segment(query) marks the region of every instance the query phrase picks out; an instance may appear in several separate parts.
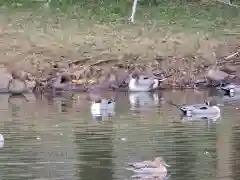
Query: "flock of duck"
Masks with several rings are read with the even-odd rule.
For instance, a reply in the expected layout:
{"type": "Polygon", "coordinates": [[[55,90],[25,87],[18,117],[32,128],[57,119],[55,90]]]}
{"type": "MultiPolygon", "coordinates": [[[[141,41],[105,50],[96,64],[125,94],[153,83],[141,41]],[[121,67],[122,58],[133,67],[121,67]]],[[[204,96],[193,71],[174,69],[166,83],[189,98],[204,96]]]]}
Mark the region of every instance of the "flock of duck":
{"type": "MultiPolygon", "coordinates": [[[[179,109],[182,113],[182,117],[186,117],[185,118],[198,120],[205,119],[215,120],[219,118],[221,114],[221,111],[217,103],[218,102],[213,100],[215,99],[208,99],[210,100],[205,100],[205,102],[200,104],[177,105],[171,101],[167,101],[169,104],[174,106],[179,109]]],[[[154,90],[158,89],[159,85],[162,81],[162,80],[153,79],[144,77],[134,78],[135,77],[131,78],[128,86],[129,92],[130,90],[129,96],[130,104],[132,104],[136,103],[136,99],[138,99],[141,103],[141,98],[144,98],[144,92],[154,91],[154,90]]],[[[103,99],[100,101],[93,101],[91,107],[91,111],[94,116],[100,116],[104,114],[109,114],[109,115],[113,114],[116,102],[115,101],[111,99],[107,100],[108,99],[103,99]]],[[[238,85],[231,84],[227,84],[225,85],[221,85],[215,88],[219,92],[223,92],[225,98],[226,97],[232,98],[235,97],[238,93],[240,96],[240,86],[238,85]]]]}
{"type": "MultiPolygon", "coordinates": [[[[112,81],[108,81],[97,84],[92,83],[90,87],[88,87],[88,96],[91,101],[91,105],[90,109],[93,116],[97,117],[106,116],[114,116],[116,102],[114,98],[106,95],[106,92],[120,90],[119,85],[112,81]]],[[[143,93],[155,91],[161,87],[161,83],[168,78],[162,78],[152,77],[145,75],[141,75],[133,73],[124,80],[126,84],[126,90],[130,92],[130,103],[134,103],[135,97],[142,97],[133,93],[143,93]]],[[[131,163],[127,169],[132,171],[137,174],[132,177],[138,178],[151,179],[164,179],[167,175],[167,165],[162,157],[158,157],[153,161],[146,161],[135,163],[131,163]]],[[[211,117],[219,117],[221,111],[216,102],[206,100],[205,103],[199,104],[182,105],[178,105],[170,101],[167,102],[182,111],[183,116],[190,117],[199,118],[201,119],[211,117]]],[[[71,87],[71,90],[76,90],[78,86],[75,79],[70,79],[63,75],[61,76],[50,79],[46,85],[51,92],[56,94],[60,93],[61,97],[64,93],[69,92],[69,87],[71,87]]],[[[26,92],[27,91],[26,84],[25,80],[20,80],[13,75],[13,79],[9,82],[8,89],[9,93],[17,96],[26,92]]],[[[216,90],[223,91],[225,96],[233,97],[240,93],[240,86],[235,84],[226,83],[224,84],[222,83],[216,86],[216,90]]],[[[36,85],[32,88],[32,92],[36,91],[37,88],[36,85]]],[[[0,136],[0,141],[4,141],[3,136],[0,136]]]]}
{"type": "MultiPolygon", "coordinates": [[[[116,79],[112,80],[109,76],[108,79],[100,83],[92,82],[88,87],[88,97],[91,102],[91,111],[92,115],[97,116],[110,116],[114,115],[114,111],[116,104],[114,97],[109,96],[110,92],[120,90],[125,90],[130,92],[130,104],[134,98],[133,94],[136,93],[151,92],[155,91],[161,87],[162,82],[168,78],[166,77],[148,76],[148,75],[136,73],[134,73],[123,76],[124,78],[121,79],[121,84],[116,79]]],[[[46,89],[45,93],[63,96],[67,91],[68,96],[72,92],[81,91],[83,88],[83,86],[78,84],[76,79],[63,74],[56,77],[53,77],[48,80],[45,86],[46,89]]],[[[204,101],[206,102],[201,104],[179,105],[175,104],[171,101],[167,102],[181,110],[184,116],[189,117],[198,117],[203,118],[208,116],[220,117],[220,109],[215,102],[211,101],[204,101]]],[[[27,89],[26,81],[19,78],[16,74],[12,73],[12,80],[9,81],[8,87],[8,91],[13,95],[19,95],[30,91],[35,92],[38,90],[37,83],[31,89],[27,89]]],[[[240,94],[240,86],[235,84],[225,83],[220,83],[215,89],[222,91],[226,95],[233,98],[236,94],[240,94]]]]}

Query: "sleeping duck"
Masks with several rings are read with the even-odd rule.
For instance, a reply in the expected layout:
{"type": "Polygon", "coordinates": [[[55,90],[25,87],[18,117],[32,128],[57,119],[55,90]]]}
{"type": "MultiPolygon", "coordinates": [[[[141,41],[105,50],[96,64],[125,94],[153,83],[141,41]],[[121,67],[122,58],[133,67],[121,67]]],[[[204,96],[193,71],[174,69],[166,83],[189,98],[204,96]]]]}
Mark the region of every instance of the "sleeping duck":
{"type": "Polygon", "coordinates": [[[147,76],[139,75],[135,73],[130,76],[129,84],[128,86],[130,91],[139,92],[147,92],[155,90],[159,87],[161,81],[163,81],[164,80],[155,79],[147,76]]]}
{"type": "Polygon", "coordinates": [[[168,102],[171,104],[175,106],[182,111],[184,116],[193,116],[203,114],[209,115],[210,114],[220,114],[220,108],[217,106],[212,103],[214,102],[209,101],[205,101],[205,103],[201,104],[184,105],[177,105],[171,102],[168,102]]]}

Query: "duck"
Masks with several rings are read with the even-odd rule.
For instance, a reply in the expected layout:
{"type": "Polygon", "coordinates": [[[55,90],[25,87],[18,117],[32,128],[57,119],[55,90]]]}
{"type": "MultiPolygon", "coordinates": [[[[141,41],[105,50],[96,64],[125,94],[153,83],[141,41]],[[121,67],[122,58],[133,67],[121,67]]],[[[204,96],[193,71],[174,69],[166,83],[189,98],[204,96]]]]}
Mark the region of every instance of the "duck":
{"type": "Polygon", "coordinates": [[[0,142],[3,142],[4,140],[4,138],[2,134],[0,134],[0,142]]]}
{"type": "Polygon", "coordinates": [[[100,99],[98,100],[92,101],[90,109],[91,109],[91,113],[94,117],[105,116],[114,116],[115,114],[115,108],[116,102],[114,100],[110,99],[100,99]]]}
{"type": "Polygon", "coordinates": [[[167,168],[165,167],[170,167],[170,166],[166,164],[166,163],[162,157],[157,157],[153,160],[155,161],[146,161],[134,163],[131,163],[128,165],[132,167],[127,169],[130,170],[136,173],[145,174],[154,174],[163,173],[167,173],[167,168]]]}
{"type": "Polygon", "coordinates": [[[26,81],[20,76],[19,72],[15,71],[12,71],[11,76],[12,74],[12,78],[9,82],[7,88],[10,94],[11,93],[13,95],[20,95],[27,92],[28,90],[26,81]]]}
{"type": "Polygon", "coordinates": [[[129,83],[128,87],[130,91],[135,92],[147,92],[156,90],[159,86],[161,81],[163,81],[166,79],[157,79],[142,75],[139,75],[135,73],[130,76],[129,83]]]}
{"type": "Polygon", "coordinates": [[[200,115],[200,114],[204,115],[216,114],[220,114],[220,108],[218,106],[213,104],[213,102],[209,101],[205,101],[205,103],[200,104],[184,105],[177,105],[171,102],[168,102],[172,105],[176,107],[182,111],[184,116],[186,116],[190,117],[196,115],[200,115]]]}
{"type": "Polygon", "coordinates": [[[4,146],[4,138],[2,134],[0,134],[0,148],[3,148],[4,146]]]}
{"type": "Polygon", "coordinates": [[[224,95],[227,95],[231,97],[235,96],[236,94],[240,94],[240,85],[232,84],[225,84],[227,85],[223,84],[218,88],[221,90],[226,94],[224,95]]]}

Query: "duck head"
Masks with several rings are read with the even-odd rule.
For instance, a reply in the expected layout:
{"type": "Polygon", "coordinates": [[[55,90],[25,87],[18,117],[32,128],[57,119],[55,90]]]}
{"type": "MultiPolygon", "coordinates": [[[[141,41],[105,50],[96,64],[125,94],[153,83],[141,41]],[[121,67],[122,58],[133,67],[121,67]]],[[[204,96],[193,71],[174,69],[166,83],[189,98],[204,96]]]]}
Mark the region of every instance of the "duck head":
{"type": "Polygon", "coordinates": [[[216,112],[220,113],[220,108],[217,106],[218,104],[216,99],[212,99],[210,100],[205,100],[205,104],[208,106],[212,107],[213,108],[217,111],[216,112]]]}
{"type": "Polygon", "coordinates": [[[19,71],[13,70],[11,73],[13,79],[22,79],[23,78],[21,72],[19,71]]]}
{"type": "Polygon", "coordinates": [[[140,77],[139,74],[138,75],[135,71],[134,73],[132,73],[131,77],[136,80],[139,80],[140,77]]]}
{"type": "Polygon", "coordinates": [[[60,83],[62,84],[69,83],[71,81],[71,77],[67,75],[62,75],[60,78],[60,83]]]}
{"type": "Polygon", "coordinates": [[[208,106],[210,106],[210,101],[209,100],[205,100],[205,104],[208,106]]]}

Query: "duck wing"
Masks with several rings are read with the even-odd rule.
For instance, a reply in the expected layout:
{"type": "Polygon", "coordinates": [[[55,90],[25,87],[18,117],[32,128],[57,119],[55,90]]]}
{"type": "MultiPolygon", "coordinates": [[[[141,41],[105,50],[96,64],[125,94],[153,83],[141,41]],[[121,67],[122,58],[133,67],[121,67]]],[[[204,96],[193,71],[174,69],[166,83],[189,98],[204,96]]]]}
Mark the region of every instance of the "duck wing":
{"type": "Polygon", "coordinates": [[[152,162],[153,161],[142,161],[144,162],[130,163],[129,162],[129,166],[130,166],[137,169],[142,168],[151,167],[155,167],[152,162]]]}
{"type": "Polygon", "coordinates": [[[137,168],[139,169],[134,168],[130,169],[134,172],[140,174],[151,174],[162,173],[160,169],[159,171],[159,168],[153,167],[146,167],[144,168],[137,168]]]}

